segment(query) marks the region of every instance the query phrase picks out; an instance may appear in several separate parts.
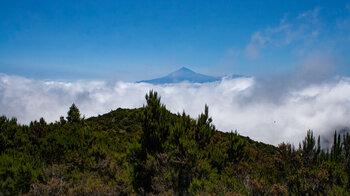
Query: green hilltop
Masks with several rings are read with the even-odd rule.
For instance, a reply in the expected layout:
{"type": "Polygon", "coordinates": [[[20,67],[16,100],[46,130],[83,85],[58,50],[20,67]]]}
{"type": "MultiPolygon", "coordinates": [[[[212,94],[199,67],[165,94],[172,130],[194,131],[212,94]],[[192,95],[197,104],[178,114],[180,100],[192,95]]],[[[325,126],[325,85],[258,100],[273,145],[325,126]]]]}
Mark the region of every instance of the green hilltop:
{"type": "Polygon", "coordinates": [[[106,114],[86,119],[82,118],[78,109],[73,103],[66,116],[53,123],[47,123],[43,118],[28,125],[20,125],[15,118],[0,117],[0,195],[324,195],[346,195],[350,193],[350,136],[347,134],[342,137],[335,132],[331,150],[321,150],[319,136],[317,140],[310,130],[298,148],[282,142],[278,147],[254,141],[235,132],[226,133],[218,131],[212,123],[212,119],[208,115],[208,107],[204,106],[204,112],[194,119],[185,114],[173,114],[166,109],[156,92],[150,91],[146,96],[146,106],[136,109],[117,109],[106,114]]]}

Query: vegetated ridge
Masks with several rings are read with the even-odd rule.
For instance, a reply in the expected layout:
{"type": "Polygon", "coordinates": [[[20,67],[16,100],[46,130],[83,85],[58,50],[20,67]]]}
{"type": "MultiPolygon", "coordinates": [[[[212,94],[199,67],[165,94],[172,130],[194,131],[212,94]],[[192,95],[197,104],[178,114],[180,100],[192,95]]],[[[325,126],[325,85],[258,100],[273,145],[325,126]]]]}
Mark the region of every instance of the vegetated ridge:
{"type": "Polygon", "coordinates": [[[331,149],[324,151],[320,145],[320,136],[317,141],[310,130],[298,148],[282,142],[278,147],[254,141],[235,132],[226,133],[218,131],[212,123],[212,119],[208,115],[208,107],[194,120],[186,114],[172,114],[165,108],[156,92],[150,91],[146,96],[146,106],[136,109],[120,109],[88,119],[81,118],[79,110],[74,104],[70,107],[66,118],[62,117],[54,123],[48,123],[42,118],[27,125],[19,125],[15,118],[0,117],[0,195],[119,195],[245,195],[349,195],[350,147],[350,134],[341,136],[335,132],[331,149]]]}

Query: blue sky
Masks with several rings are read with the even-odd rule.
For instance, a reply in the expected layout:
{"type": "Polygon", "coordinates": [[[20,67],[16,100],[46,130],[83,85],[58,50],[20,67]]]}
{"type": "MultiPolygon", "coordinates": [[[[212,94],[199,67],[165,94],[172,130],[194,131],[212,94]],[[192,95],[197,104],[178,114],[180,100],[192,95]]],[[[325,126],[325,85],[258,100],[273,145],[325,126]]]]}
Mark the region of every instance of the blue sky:
{"type": "Polygon", "coordinates": [[[287,73],[298,69],[308,63],[314,69],[346,76],[350,74],[349,60],[350,38],[350,3],[346,1],[149,1],[11,1],[1,0],[0,5],[0,73],[22,76],[37,79],[111,79],[133,81],[158,77],[185,66],[202,73],[213,75],[238,74],[253,75],[276,73],[287,73]]]}
{"type": "Polygon", "coordinates": [[[189,1],[114,1],[42,1],[0,0],[0,115],[15,116],[22,124],[43,117],[51,123],[66,115],[67,110],[72,103],[76,103],[82,113],[88,117],[108,112],[117,108],[138,108],[144,104],[144,95],[152,88],[162,96],[162,101],[170,111],[175,113],[184,111],[194,117],[202,112],[205,104],[209,105],[214,124],[222,131],[238,130],[240,134],[245,135],[257,140],[273,144],[289,141],[296,144],[305,136],[306,130],[311,129],[323,137],[329,137],[334,131],[350,126],[349,117],[350,106],[350,1],[304,1],[292,0],[284,1],[189,1]],[[184,66],[197,72],[214,76],[241,74],[255,77],[245,77],[233,79],[224,78],[221,82],[200,84],[183,83],[168,85],[155,85],[132,82],[163,76],[184,66]]]}

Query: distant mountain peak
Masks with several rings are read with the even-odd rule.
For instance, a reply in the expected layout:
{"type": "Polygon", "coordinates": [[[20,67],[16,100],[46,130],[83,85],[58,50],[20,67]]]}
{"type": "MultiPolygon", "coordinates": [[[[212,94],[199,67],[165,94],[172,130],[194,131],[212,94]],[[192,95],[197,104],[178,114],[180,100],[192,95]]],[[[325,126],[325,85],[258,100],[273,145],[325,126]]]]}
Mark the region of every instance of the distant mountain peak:
{"type": "Polygon", "coordinates": [[[138,81],[140,82],[156,84],[163,84],[174,83],[178,83],[186,81],[195,83],[199,83],[212,82],[217,81],[221,79],[222,78],[218,77],[209,76],[197,73],[193,71],[188,68],[183,66],[179,69],[175,71],[170,73],[167,75],[163,77],[149,80],[138,81]]]}
{"type": "Polygon", "coordinates": [[[178,70],[176,71],[184,71],[195,72],[189,69],[189,68],[182,66],[184,67],[182,67],[178,70]]]}
{"type": "Polygon", "coordinates": [[[195,72],[190,69],[185,67],[181,67],[181,68],[173,72],[172,72],[169,74],[167,75],[176,74],[182,74],[186,73],[189,74],[187,73],[196,74],[196,72],[195,72]]]}
{"type": "Polygon", "coordinates": [[[197,74],[199,74],[185,67],[181,67],[181,68],[175,71],[168,74],[167,76],[173,76],[171,77],[178,76],[183,76],[187,75],[188,77],[192,77],[197,74]]]}
{"type": "Polygon", "coordinates": [[[142,83],[161,84],[178,83],[186,81],[194,83],[203,83],[219,81],[223,78],[222,77],[218,77],[210,76],[198,73],[195,72],[188,68],[183,66],[179,69],[175,71],[170,73],[167,75],[163,77],[149,80],[146,80],[138,81],[138,83],[144,82],[142,83]]]}

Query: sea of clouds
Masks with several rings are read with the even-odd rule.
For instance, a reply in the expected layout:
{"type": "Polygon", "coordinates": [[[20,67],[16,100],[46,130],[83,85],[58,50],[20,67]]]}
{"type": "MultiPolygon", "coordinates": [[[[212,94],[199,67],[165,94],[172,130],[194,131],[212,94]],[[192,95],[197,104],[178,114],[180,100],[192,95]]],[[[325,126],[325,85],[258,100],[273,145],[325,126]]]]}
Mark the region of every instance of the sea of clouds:
{"type": "Polygon", "coordinates": [[[134,83],[118,81],[76,81],[70,82],[37,80],[16,76],[0,74],[0,115],[5,115],[10,118],[15,116],[20,123],[26,124],[33,120],[37,120],[43,116],[47,122],[53,122],[58,120],[60,116],[65,116],[70,106],[74,102],[79,108],[82,114],[88,117],[106,113],[117,108],[135,108],[142,107],[145,103],[145,94],[152,89],[158,92],[162,101],[170,111],[175,113],[184,111],[195,118],[203,111],[206,103],[209,107],[209,112],[217,129],[227,132],[236,130],[242,135],[248,136],[252,139],[276,145],[282,142],[290,142],[296,145],[304,138],[308,129],[312,129],[316,135],[320,135],[324,142],[328,142],[323,138],[330,138],[335,129],[339,130],[350,127],[350,78],[344,77],[337,77],[319,82],[310,82],[306,84],[293,82],[288,79],[280,80],[261,80],[253,77],[231,78],[223,78],[220,82],[196,84],[186,82],[177,84],[155,85],[143,83],[134,83]]]}

